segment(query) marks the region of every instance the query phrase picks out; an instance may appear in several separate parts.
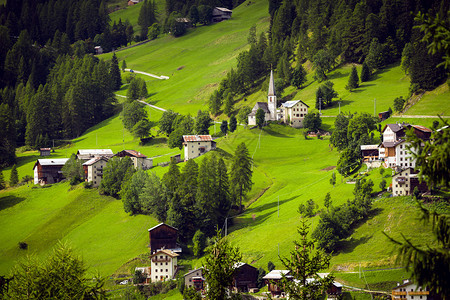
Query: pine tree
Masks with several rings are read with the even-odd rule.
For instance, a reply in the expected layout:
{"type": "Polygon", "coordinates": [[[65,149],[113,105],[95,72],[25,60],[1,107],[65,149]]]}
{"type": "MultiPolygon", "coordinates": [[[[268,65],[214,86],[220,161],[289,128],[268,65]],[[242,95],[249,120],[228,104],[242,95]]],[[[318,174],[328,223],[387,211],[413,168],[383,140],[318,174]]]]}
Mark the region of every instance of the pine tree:
{"type": "Polygon", "coordinates": [[[127,65],[125,59],[122,61],[122,63],[121,67],[123,72],[125,72],[125,70],[127,67],[127,65]]]}
{"type": "Polygon", "coordinates": [[[328,269],[331,257],[321,250],[315,250],[315,240],[308,240],[309,227],[306,220],[300,220],[300,224],[298,231],[300,237],[300,241],[294,241],[295,249],[290,252],[290,258],[280,258],[286,269],[290,271],[289,275],[293,276],[293,280],[283,275],[281,282],[285,289],[286,294],[289,294],[290,299],[320,299],[324,292],[330,287],[334,279],[334,275],[330,274],[322,278],[317,275],[320,270],[328,269]]]}
{"type": "Polygon", "coordinates": [[[361,72],[361,77],[360,75],[361,82],[365,82],[369,81],[371,74],[370,70],[366,62],[363,62],[361,72]]]}
{"type": "Polygon", "coordinates": [[[5,188],[6,186],[4,178],[3,172],[4,171],[0,170],[0,190],[6,189],[5,188]]]}
{"type": "Polygon", "coordinates": [[[259,108],[256,112],[255,119],[256,117],[256,124],[260,130],[263,126],[265,122],[265,113],[263,109],[259,108]]]}
{"type": "Polygon", "coordinates": [[[223,239],[219,231],[213,239],[213,245],[207,249],[205,264],[203,266],[204,274],[205,278],[208,283],[208,299],[227,299],[228,295],[228,288],[232,285],[235,268],[235,264],[241,261],[242,257],[238,248],[234,248],[225,237],[223,239]]]}
{"type": "Polygon", "coordinates": [[[119,90],[122,84],[121,74],[117,57],[115,53],[114,53],[110,62],[110,70],[109,68],[110,79],[114,90],[119,90]]]}
{"type": "Polygon", "coordinates": [[[252,184],[252,159],[249,154],[248,150],[244,142],[237,146],[233,159],[231,171],[230,175],[231,179],[231,185],[234,189],[235,202],[239,204],[239,211],[242,212],[242,202],[243,198],[247,192],[251,190],[252,184]]]}
{"type": "Polygon", "coordinates": [[[346,89],[351,91],[355,89],[359,86],[359,79],[357,71],[356,66],[353,66],[348,80],[348,85],[347,83],[346,89]]]}
{"type": "Polygon", "coordinates": [[[228,94],[225,100],[224,112],[228,117],[231,114],[234,108],[234,101],[231,93],[228,93],[228,94]]]}
{"type": "Polygon", "coordinates": [[[371,70],[376,70],[381,68],[385,65],[384,60],[383,54],[382,47],[377,38],[374,38],[371,43],[370,45],[369,52],[365,60],[365,61],[371,70]]]}
{"type": "Polygon", "coordinates": [[[236,130],[237,126],[237,121],[235,116],[234,115],[230,117],[230,121],[229,128],[230,132],[234,132],[236,130]]]}
{"type": "Polygon", "coordinates": [[[297,88],[298,89],[300,89],[303,84],[307,81],[306,74],[307,76],[307,73],[302,64],[298,63],[297,67],[294,70],[292,74],[292,77],[291,84],[297,88]]]}
{"type": "Polygon", "coordinates": [[[220,127],[221,132],[225,135],[227,134],[228,130],[228,122],[225,120],[223,120],[220,127]]]}

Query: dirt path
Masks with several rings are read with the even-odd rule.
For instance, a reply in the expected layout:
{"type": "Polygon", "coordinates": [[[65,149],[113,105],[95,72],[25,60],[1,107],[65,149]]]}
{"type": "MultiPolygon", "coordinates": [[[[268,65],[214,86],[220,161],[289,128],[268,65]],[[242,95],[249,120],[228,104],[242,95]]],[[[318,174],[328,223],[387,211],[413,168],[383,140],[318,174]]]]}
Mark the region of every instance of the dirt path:
{"type": "Polygon", "coordinates": [[[162,75],[160,76],[153,74],[145,72],[129,69],[125,69],[125,71],[134,73],[141,74],[152,77],[158,79],[162,80],[166,80],[170,78],[167,76],[162,75]]]}

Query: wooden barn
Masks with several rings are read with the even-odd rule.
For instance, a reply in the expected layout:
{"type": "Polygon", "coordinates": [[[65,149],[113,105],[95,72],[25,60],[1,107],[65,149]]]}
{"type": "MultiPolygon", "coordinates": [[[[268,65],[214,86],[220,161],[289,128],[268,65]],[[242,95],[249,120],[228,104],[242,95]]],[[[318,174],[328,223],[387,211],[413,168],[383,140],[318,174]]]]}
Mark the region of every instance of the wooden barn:
{"type": "Polygon", "coordinates": [[[51,152],[51,148],[41,148],[39,149],[40,153],[40,156],[50,156],[51,152]]]}
{"type": "Polygon", "coordinates": [[[174,252],[181,252],[181,249],[178,247],[177,242],[178,229],[163,223],[161,223],[149,229],[149,235],[151,252],[152,254],[161,249],[168,249],[174,252]]]}
{"type": "Polygon", "coordinates": [[[51,184],[59,182],[65,178],[62,172],[62,168],[65,164],[69,158],[63,158],[61,159],[38,159],[35,164],[33,168],[34,172],[34,184],[51,184]]]}
{"type": "Polygon", "coordinates": [[[257,287],[258,269],[248,264],[240,262],[235,265],[235,271],[233,279],[233,287],[236,291],[243,292],[249,292],[249,290],[257,287]]]}

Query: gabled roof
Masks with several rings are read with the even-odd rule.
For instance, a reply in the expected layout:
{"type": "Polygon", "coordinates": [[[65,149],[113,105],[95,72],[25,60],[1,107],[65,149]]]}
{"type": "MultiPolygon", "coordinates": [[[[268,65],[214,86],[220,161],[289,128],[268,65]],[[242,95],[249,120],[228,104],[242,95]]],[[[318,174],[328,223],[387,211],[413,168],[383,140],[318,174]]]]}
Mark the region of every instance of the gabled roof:
{"type": "Polygon", "coordinates": [[[158,250],[157,252],[150,256],[153,257],[159,254],[163,253],[171,257],[176,257],[180,255],[170,250],[166,249],[161,249],[163,250],[158,250]]]}
{"type": "Polygon", "coordinates": [[[407,140],[401,139],[398,140],[394,142],[383,142],[381,145],[386,148],[396,147],[398,145],[406,141],[407,140]]]}
{"type": "Polygon", "coordinates": [[[247,265],[251,267],[256,269],[255,267],[250,265],[246,263],[240,262],[236,262],[238,263],[235,263],[233,267],[235,268],[233,269],[238,269],[245,265],[247,265]]]}
{"type": "Polygon", "coordinates": [[[272,69],[271,72],[269,82],[268,96],[275,96],[276,94],[275,86],[274,82],[273,71],[272,69]]]}
{"type": "Polygon", "coordinates": [[[84,155],[112,155],[114,154],[112,150],[110,149],[82,149],[78,150],[77,154],[84,155]]]}
{"type": "Polygon", "coordinates": [[[164,223],[161,223],[147,230],[149,231],[149,232],[159,227],[164,225],[169,227],[178,231],[178,229],[174,227],[164,223]]]}
{"type": "Polygon", "coordinates": [[[403,124],[386,124],[382,131],[383,134],[387,127],[389,127],[393,132],[397,133],[396,132],[403,130],[405,126],[410,125],[405,123],[403,124]]]}
{"type": "Polygon", "coordinates": [[[296,104],[300,102],[309,108],[309,106],[301,100],[294,100],[290,101],[287,101],[283,103],[282,102],[282,106],[289,108],[295,106],[296,104]]]}
{"type": "Polygon", "coordinates": [[[418,130],[424,132],[430,132],[431,134],[432,130],[426,127],[419,125],[413,125],[411,126],[418,130]]]}
{"type": "Polygon", "coordinates": [[[262,109],[265,113],[270,113],[270,111],[268,107],[268,103],[266,102],[257,102],[253,108],[249,116],[255,116],[258,109],[262,109]]]}
{"type": "Polygon", "coordinates": [[[97,156],[99,157],[95,157],[89,160],[84,163],[83,162],[83,166],[87,166],[92,165],[101,160],[103,160],[107,162],[109,159],[109,157],[101,156],[97,156]]]}
{"type": "Polygon", "coordinates": [[[233,11],[226,8],[219,7],[215,7],[215,9],[216,9],[223,12],[231,12],[233,11]]]}
{"type": "Polygon", "coordinates": [[[288,270],[273,270],[271,271],[263,277],[263,279],[272,280],[277,279],[281,279],[283,274],[287,277],[293,277],[289,275],[287,275],[291,272],[288,270]]]}
{"type": "Polygon", "coordinates": [[[200,270],[203,272],[203,267],[201,267],[196,269],[195,269],[188,272],[183,276],[187,276],[200,270]]]}
{"type": "Polygon", "coordinates": [[[49,151],[52,149],[50,148],[41,148],[38,150],[43,151],[49,151]]]}
{"type": "Polygon", "coordinates": [[[183,135],[183,138],[184,142],[196,142],[207,141],[211,141],[213,140],[211,136],[212,135],[183,135]]]}
{"type": "Polygon", "coordinates": [[[139,152],[135,150],[123,150],[114,155],[116,156],[125,155],[133,157],[146,158],[147,156],[142,154],[139,152]]]}
{"type": "Polygon", "coordinates": [[[404,283],[393,288],[393,290],[397,290],[396,289],[405,287],[410,285],[414,285],[414,282],[408,281],[410,280],[405,280],[405,282],[404,283]]]}
{"type": "Polygon", "coordinates": [[[70,159],[68,158],[62,158],[58,159],[38,159],[35,164],[33,168],[34,169],[38,163],[39,164],[42,166],[62,166],[70,159]]]}

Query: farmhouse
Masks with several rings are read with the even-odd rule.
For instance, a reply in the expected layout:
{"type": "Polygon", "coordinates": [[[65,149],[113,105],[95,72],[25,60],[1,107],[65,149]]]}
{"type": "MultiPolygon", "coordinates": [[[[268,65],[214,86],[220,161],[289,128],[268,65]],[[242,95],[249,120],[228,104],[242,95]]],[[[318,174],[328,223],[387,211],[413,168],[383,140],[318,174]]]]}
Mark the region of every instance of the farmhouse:
{"type": "Polygon", "coordinates": [[[103,170],[105,167],[109,159],[109,157],[103,156],[98,156],[100,157],[96,157],[89,160],[83,164],[83,169],[85,176],[85,181],[90,182],[92,182],[92,186],[97,188],[100,184],[103,176],[103,170]]]}
{"type": "Polygon", "coordinates": [[[308,111],[309,106],[302,101],[300,100],[295,100],[293,101],[287,101],[282,104],[283,116],[283,122],[286,124],[290,125],[295,128],[300,128],[304,127],[303,122],[304,122],[304,118],[308,111]]]}
{"type": "Polygon", "coordinates": [[[426,141],[430,139],[431,134],[431,130],[423,126],[403,123],[404,124],[388,124],[382,129],[383,141],[379,147],[379,158],[384,160],[384,166],[400,170],[409,167],[413,167],[414,169],[416,163],[411,154],[410,150],[407,149],[410,143],[406,141],[406,130],[413,129],[414,134],[421,140],[426,141]]]}
{"type": "Polygon", "coordinates": [[[94,47],[95,53],[95,54],[100,55],[98,54],[103,54],[103,48],[100,46],[96,46],[94,47]]]}
{"type": "Polygon", "coordinates": [[[219,22],[230,19],[232,15],[232,10],[226,9],[228,8],[215,7],[212,12],[212,22],[219,22]]]}
{"type": "Polygon", "coordinates": [[[176,274],[178,268],[177,264],[177,260],[178,254],[172,251],[167,249],[163,249],[158,251],[151,256],[151,276],[152,280],[157,281],[163,281],[174,278],[176,274]]]}
{"type": "Polygon", "coordinates": [[[186,288],[188,288],[193,287],[196,291],[203,290],[204,288],[204,284],[205,280],[203,277],[203,267],[190,271],[184,275],[185,284],[186,288]]]}
{"type": "Polygon", "coordinates": [[[81,149],[83,150],[78,150],[77,155],[77,159],[80,160],[84,160],[86,161],[96,157],[103,156],[109,157],[109,158],[113,156],[114,154],[111,149],[81,149]]]}
{"type": "Polygon", "coordinates": [[[114,156],[123,157],[130,157],[133,162],[135,168],[137,169],[141,169],[145,170],[149,169],[153,167],[153,161],[151,158],[147,158],[147,156],[140,153],[140,152],[133,150],[123,150],[114,155],[114,156]]]}
{"type": "Polygon", "coordinates": [[[416,187],[418,188],[419,192],[427,192],[428,188],[425,182],[420,183],[419,179],[417,174],[411,166],[401,171],[393,176],[392,183],[392,196],[400,196],[411,195],[416,187]]]}
{"type": "Polygon", "coordinates": [[[177,242],[178,233],[178,229],[163,223],[161,223],[149,229],[148,228],[150,242],[151,254],[162,249],[169,249],[175,252],[181,252],[181,248],[178,247],[177,242]]]}
{"type": "Polygon", "coordinates": [[[370,161],[378,160],[379,158],[379,149],[377,144],[373,145],[361,145],[360,148],[362,157],[365,162],[370,161]]]}
{"type": "Polygon", "coordinates": [[[251,127],[256,125],[256,113],[258,109],[262,109],[265,113],[265,121],[274,121],[278,120],[277,107],[277,100],[273,75],[273,71],[271,70],[268,93],[268,99],[267,103],[263,102],[257,102],[248,116],[248,123],[251,127]]]}
{"type": "Polygon", "coordinates": [[[240,262],[235,264],[234,268],[235,268],[233,279],[233,287],[236,291],[243,292],[249,292],[249,290],[257,287],[256,283],[257,283],[258,272],[257,268],[245,263],[240,262]]]}
{"type": "Polygon", "coordinates": [[[34,184],[51,184],[59,182],[65,178],[61,170],[62,168],[68,160],[68,158],[63,158],[61,159],[38,159],[35,164],[33,168],[34,172],[34,184]]]}
{"type": "Polygon", "coordinates": [[[51,148],[41,148],[39,149],[40,153],[40,156],[50,156],[51,148]]]}
{"type": "Polygon", "coordinates": [[[404,280],[403,284],[399,285],[392,289],[391,298],[393,300],[415,299],[430,300],[438,300],[442,298],[429,291],[429,290],[418,285],[408,280],[404,280]]]}
{"type": "Polygon", "coordinates": [[[184,153],[184,157],[185,161],[192,159],[204,154],[209,151],[216,149],[216,141],[215,143],[210,135],[184,135],[183,138],[184,153]]]}
{"type": "Polygon", "coordinates": [[[290,271],[288,270],[273,270],[266,274],[263,278],[267,286],[268,286],[268,290],[271,294],[272,297],[279,297],[284,295],[284,291],[280,285],[279,283],[284,275],[288,278],[292,279],[292,275],[289,275],[290,271]]]}

